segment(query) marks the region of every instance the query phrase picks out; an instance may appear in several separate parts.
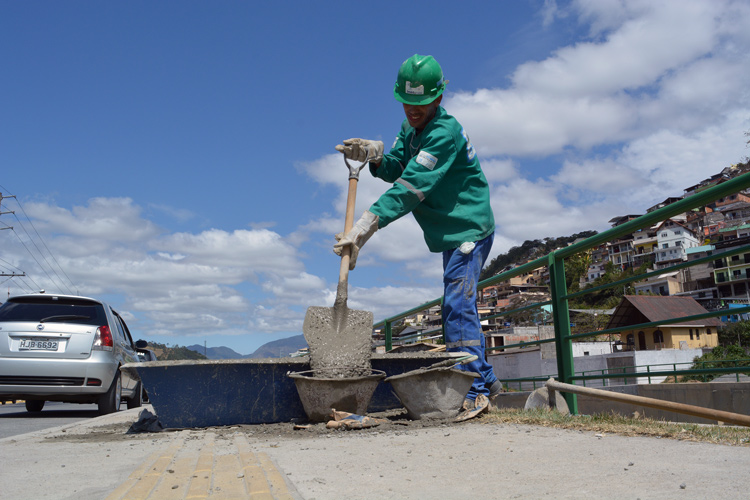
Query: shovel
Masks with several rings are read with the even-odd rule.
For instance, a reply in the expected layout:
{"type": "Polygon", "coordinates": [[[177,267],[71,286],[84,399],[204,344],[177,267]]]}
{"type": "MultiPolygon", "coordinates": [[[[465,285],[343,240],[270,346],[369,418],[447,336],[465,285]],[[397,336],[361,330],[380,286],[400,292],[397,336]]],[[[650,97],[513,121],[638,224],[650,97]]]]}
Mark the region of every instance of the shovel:
{"type": "MultiPolygon", "coordinates": [[[[333,308],[312,306],[308,308],[303,324],[303,333],[309,347],[311,363],[311,369],[327,376],[339,378],[369,375],[371,371],[371,341],[373,322],[373,312],[347,309],[348,289],[348,278],[350,258],[350,246],[342,248],[340,271],[336,297],[333,308]]],[[[345,157],[344,160],[349,170],[349,183],[346,210],[344,235],[352,228],[353,223],[357,184],[360,171],[366,163],[358,166],[352,166],[345,157]]]]}

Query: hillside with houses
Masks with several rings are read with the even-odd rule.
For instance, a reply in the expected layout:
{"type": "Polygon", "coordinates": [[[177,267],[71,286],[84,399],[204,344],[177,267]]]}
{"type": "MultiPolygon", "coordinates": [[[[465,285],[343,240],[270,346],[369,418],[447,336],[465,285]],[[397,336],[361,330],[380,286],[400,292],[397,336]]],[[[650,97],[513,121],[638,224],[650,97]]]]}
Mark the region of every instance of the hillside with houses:
{"type": "MultiPolygon", "coordinates": [[[[723,258],[710,259],[692,266],[670,271],[665,270],[674,265],[720,254],[750,244],[750,192],[743,191],[725,197],[597,246],[565,262],[568,291],[583,290],[635,275],[651,273],[651,277],[619,287],[570,300],[571,333],[598,331],[607,328],[622,327],[621,335],[596,338],[607,347],[592,347],[590,341],[579,343],[577,356],[629,351],[686,350],[707,350],[717,345],[717,329],[723,324],[716,318],[676,328],[655,328],[629,332],[627,325],[641,323],[650,317],[664,319],[664,311],[682,311],[686,315],[725,310],[724,322],[746,318],[731,314],[731,308],[750,304],[750,252],[723,258]],[[665,299],[658,303],[648,297],[665,299]],[[643,296],[644,300],[627,298],[643,296]]],[[[478,304],[488,348],[554,337],[550,305],[499,316],[502,312],[550,300],[548,269],[541,267],[478,291],[478,304]]],[[[483,279],[531,262],[560,246],[568,245],[596,233],[586,232],[570,237],[528,242],[493,260],[483,272],[483,279]]],[[[406,319],[397,331],[400,338],[420,337],[422,341],[439,343],[440,307],[436,306],[406,319]]],[[[697,184],[685,188],[681,196],[671,196],[643,212],[649,213],[729,180],[750,170],[750,162],[730,166],[697,184]]],[[[613,228],[645,214],[626,214],[609,220],[613,228]]],[[[537,349],[543,358],[554,358],[554,344],[547,344],[537,349]]]]}

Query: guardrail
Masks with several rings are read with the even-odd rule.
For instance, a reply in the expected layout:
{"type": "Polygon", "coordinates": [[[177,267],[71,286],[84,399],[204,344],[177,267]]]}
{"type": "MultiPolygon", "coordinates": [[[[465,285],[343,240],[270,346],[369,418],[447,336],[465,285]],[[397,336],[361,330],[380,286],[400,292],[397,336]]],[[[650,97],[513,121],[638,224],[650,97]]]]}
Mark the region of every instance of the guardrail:
{"type": "MultiPolygon", "coordinates": [[[[582,386],[586,387],[586,381],[601,380],[601,386],[605,387],[611,384],[606,383],[613,379],[623,382],[620,385],[629,385],[633,383],[640,383],[644,378],[648,384],[661,383],[666,377],[689,376],[701,376],[703,381],[707,381],[707,375],[724,374],[730,374],[735,375],[735,381],[740,381],[739,374],[750,373],[750,359],[740,359],[742,360],[704,361],[679,362],[645,365],[636,365],[596,370],[586,370],[575,373],[573,379],[582,381],[582,386]],[[671,366],[673,370],[653,370],[654,368],[671,366]],[[733,364],[733,367],[724,367],[710,366],[719,364],[733,364]],[[688,366],[688,368],[678,369],[677,366],[688,366]],[[700,368],[690,368],[696,365],[700,368]]],[[[523,377],[501,380],[507,387],[512,389],[517,386],[519,391],[530,389],[535,390],[537,386],[542,387],[547,380],[554,377],[550,374],[531,377],[523,377]]]]}
{"type": "MultiPolygon", "coordinates": [[[[617,239],[675,216],[706,205],[718,199],[750,188],[750,172],[705,189],[664,207],[593,236],[482,281],[477,285],[479,290],[546,267],[549,275],[549,290],[552,300],[526,305],[481,319],[488,320],[548,305],[552,306],[552,322],[554,326],[554,338],[501,346],[487,349],[491,351],[554,343],[557,357],[557,372],[554,377],[563,383],[573,384],[576,379],[582,381],[592,378],[622,378],[622,374],[616,375],[577,375],[574,370],[572,341],[601,335],[619,334],[622,329],[616,328],[571,334],[569,300],[602,290],[625,285],[651,277],[679,270],[702,263],[750,252],[750,244],[721,253],[626,278],[604,285],[586,288],[574,293],[568,293],[566,282],[565,260],[603,244],[617,239]]],[[[392,327],[394,323],[441,304],[441,297],[375,323],[374,329],[382,329],[386,351],[393,349],[392,327]]],[[[667,321],[649,322],[628,326],[628,331],[656,326],[750,312],[750,306],[671,319],[667,321]]],[[[578,413],[576,394],[565,393],[565,398],[572,413],[578,413]]],[[[693,371],[670,370],[658,374],[678,375],[693,371]]]]}

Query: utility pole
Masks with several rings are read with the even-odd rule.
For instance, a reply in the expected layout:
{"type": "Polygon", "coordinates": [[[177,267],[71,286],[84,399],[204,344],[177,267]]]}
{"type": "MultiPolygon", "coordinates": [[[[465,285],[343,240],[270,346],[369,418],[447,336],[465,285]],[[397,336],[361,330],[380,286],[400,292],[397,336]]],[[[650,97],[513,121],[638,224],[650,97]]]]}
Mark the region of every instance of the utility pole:
{"type": "MultiPolygon", "coordinates": [[[[0,277],[26,277],[25,272],[20,274],[13,273],[7,274],[9,273],[0,273],[0,277]]],[[[0,215],[6,214],[10,214],[14,213],[13,211],[3,212],[1,210],[2,201],[4,197],[0,191],[0,215]]],[[[0,230],[7,229],[13,229],[12,225],[7,227],[0,228],[0,230]]],[[[7,198],[15,198],[15,196],[8,196],[7,198]]]]}
{"type": "MultiPolygon", "coordinates": [[[[1,209],[2,201],[4,197],[3,196],[1,192],[0,193],[0,215],[7,214],[12,214],[16,213],[14,211],[2,212],[1,209]]],[[[4,227],[0,228],[0,230],[7,229],[13,229],[12,225],[7,227],[4,227]]],[[[7,196],[4,198],[15,198],[15,194],[11,196],[7,196]]]]}
{"type": "MultiPolygon", "coordinates": [[[[0,192],[0,207],[1,209],[2,201],[5,198],[16,198],[16,196],[15,195],[7,196],[3,197],[2,192],[0,192]]],[[[14,211],[10,211],[4,212],[0,211],[0,215],[7,214],[12,214],[16,213],[14,211]]]]}

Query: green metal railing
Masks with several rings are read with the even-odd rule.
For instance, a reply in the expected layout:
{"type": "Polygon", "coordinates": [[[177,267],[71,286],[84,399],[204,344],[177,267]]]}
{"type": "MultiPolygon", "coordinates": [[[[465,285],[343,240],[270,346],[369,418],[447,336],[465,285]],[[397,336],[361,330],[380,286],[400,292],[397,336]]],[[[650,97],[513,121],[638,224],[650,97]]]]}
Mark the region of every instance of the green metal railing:
{"type": "MultiPolygon", "coordinates": [[[[565,260],[575,255],[675,216],[706,205],[715,200],[750,188],[750,172],[717,185],[707,188],[681,200],[569,246],[554,251],[544,256],[480,282],[476,288],[480,290],[544,267],[548,268],[551,300],[528,305],[481,319],[492,319],[551,304],[554,329],[554,338],[494,347],[488,350],[502,350],[549,343],[554,343],[557,357],[557,380],[571,385],[576,380],[584,381],[591,378],[602,378],[602,375],[575,374],[572,341],[595,336],[619,333],[622,329],[611,329],[572,334],[569,307],[569,300],[605,289],[621,286],[653,276],[667,273],[705,262],[750,252],[750,245],[702,258],[623,279],[609,284],[589,288],[569,294],[566,285],[565,260]]],[[[397,322],[442,303],[441,297],[380,321],[374,325],[374,329],[382,329],[386,351],[393,349],[392,326],[397,322]]],[[[672,319],[665,321],[628,325],[627,330],[634,330],[647,327],[722,316],[727,315],[729,311],[717,311],[709,313],[672,319]]],[[[563,393],[572,413],[578,414],[576,394],[563,393]]],[[[732,315],[750,312],[750,306],[730,310],[732,315]]],[[[691,370],[670,370],[658,374],[678,375],[691,370]]],[[[615,377],[606,374],[603,378],[623,378],[621,373],[615,377]]],[[[539,380],[540,376],[522,380],[539,380]]]]}
{"type": "MultiPolygon", "coordinates": [[[[607,381],[614,379],[622,380],[622,385],[628,385],[633,381],[646,379],[648,384],[653,383],[653,378],[660,381],[669,376],[701,376],[704,382],[708,380],[707,375],[724,374],[730,374],[735,375],[735,381],[740,381],[740,373],[750,373],[750,359],[739,359],[741,360],[705,361],[691,361],[644,365],[636,365],[593,370],[587,370],[576,373],[573,378],[581,381],[583,386],[587,386],[586,381],[593,380],[601,380],[601,386],[608,386],[607,381]],[[671,366],[673,370],[659,370],[653,371],[653,367],[663,367],[671,366]],[[719,364],[733,364],[733,367],[722,367],[710,366],[719,364]],[[695,365],[701,368],[692,368],[678,369],[677,366],[686,366],[691,367],[695,365]]],[[[551,377],[556,377],[555,373],[541,376],[516,378],[512,379],[503,379],[503,383],[510,388],[517,386],[519,390],[523,390],[526,382],[526,389],[530,384],[532,388],[543,387],[545,382],[551,377]]]]}

